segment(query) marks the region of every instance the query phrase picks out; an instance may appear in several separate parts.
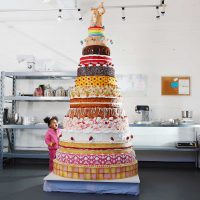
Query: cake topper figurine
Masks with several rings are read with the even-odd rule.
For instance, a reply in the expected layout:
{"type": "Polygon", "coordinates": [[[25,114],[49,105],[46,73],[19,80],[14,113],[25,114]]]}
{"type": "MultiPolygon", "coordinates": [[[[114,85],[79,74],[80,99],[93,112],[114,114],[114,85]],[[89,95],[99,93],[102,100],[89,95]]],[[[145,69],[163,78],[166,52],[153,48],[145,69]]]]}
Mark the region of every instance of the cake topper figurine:
{"type": "Polygon", "coordinates": [[[102,27],[102,16],[105,12],[105,9],[103,5],[103,1],[97,8],[91,8],[92,14],[91,22],[91,26],[97,26],[102,27]]]}

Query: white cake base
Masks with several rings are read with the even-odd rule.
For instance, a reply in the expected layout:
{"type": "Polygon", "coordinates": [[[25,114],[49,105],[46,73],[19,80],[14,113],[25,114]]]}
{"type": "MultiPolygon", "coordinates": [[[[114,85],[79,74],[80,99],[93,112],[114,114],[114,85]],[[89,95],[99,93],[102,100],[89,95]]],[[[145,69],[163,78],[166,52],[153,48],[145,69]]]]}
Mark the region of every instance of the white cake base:
{"type": "Polygon", "coordinates": [[[139,195],[139,188],[140,180],[138,175],[129,178],[114,180],[102,180],[98,181],[86,180],[81,180],[71,179],[62,177],[55,175],[53,172],[44,178],[44,182],[43,189],[46,192],[64,192],[85,193],[93,193],[104,194],[108,193],[115,194],[122,194],[139,195]]]}

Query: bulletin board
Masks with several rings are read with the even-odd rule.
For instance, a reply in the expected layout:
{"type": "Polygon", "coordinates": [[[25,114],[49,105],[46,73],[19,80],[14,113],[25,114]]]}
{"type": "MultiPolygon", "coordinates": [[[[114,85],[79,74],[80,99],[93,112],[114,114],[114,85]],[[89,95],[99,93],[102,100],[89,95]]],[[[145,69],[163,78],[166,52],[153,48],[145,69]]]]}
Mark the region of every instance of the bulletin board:
{"type": "Polygon", "coordinates": [[[161,90],[162,95],[186,95],[186,96],[190,95],[191,91],[190,85],[191,85],[190,77],[188,76],[173,76],[175,77],[171,76],[163,76],[162,78],[161,76],[162,88],[162,92],[161,90]]]}

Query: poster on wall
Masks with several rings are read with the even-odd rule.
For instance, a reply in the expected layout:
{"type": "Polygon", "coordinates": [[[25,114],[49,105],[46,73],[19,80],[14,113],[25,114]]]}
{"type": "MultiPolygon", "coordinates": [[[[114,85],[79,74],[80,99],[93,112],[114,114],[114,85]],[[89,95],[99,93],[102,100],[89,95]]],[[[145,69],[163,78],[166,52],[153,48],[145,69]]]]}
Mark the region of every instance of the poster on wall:
{"type": "Polygon", "coordinates": [[[190,77],[188,76],[175,76],[177,77],[169,76],[163,76],[162,78],[161,76],[162,92],[161,90],[162,95],[190,95],[190,77]]]}
{"type": "Polygon", "coordinates": [[[136,94],[142,96],[146,96],[147,86],[147,76],[142,74],[129,74],[125,75],[121,74],[122,75],[117,75],[117,77],[118,83],[122,93],[123,93],[127,96],[132,96],[136,94]]]}

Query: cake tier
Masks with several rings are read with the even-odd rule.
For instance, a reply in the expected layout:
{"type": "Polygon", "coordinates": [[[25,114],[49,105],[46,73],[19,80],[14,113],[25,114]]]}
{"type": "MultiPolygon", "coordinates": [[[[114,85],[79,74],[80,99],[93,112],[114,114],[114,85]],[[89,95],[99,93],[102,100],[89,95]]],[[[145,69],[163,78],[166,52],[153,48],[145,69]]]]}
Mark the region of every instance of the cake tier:
{"type": "Polygon", "coordinates": [[[76,86],[115,86],[117,85],[117,81],[115,77],[105,76],[83,76],[81,77],[77,77],[75,83],[76,86]]]}
{"type": "Polygon", "coordinates": [[[102,46],[106,46],[107,44],[107,39],[103,36],[91,36],[87,37],[84,41],[85,41],[85,46],[98,45],[102,46]]]}
{"type": "Polygon", "coordinates": [[[91,46],[87,46],[83,48],[82,55],[91,55],[89,54],[94,55],[92,54],[101,55],[105,55],[110,56],[110,51],[109,47],[105,46],[97,45],[89,45],[91,46]]]}
{"type": "Polygon", "coordinates": [[[77,71],[77,76],[109,76],[114,77],[115,75],[115,71],[113,67],[95,66],[88,67],[90,66],[86,67],[79,67],[77,71]]]}
{"type": "Polygon", "coordinates": [[[124,165],[112,166],[112,164],[109,168],[108,166],[104,167],[88,166],[81,166],[71,165],[60,162],[55,159],[54,164],[53,171],[56,175],[68,178],[86,180],[102,180],[121,179],[131,177],[137,175],[138,171],[138,165],[136,160],[132,163],[124,165]]]}
{"type": "Polygon", "coordinates": [[[87,98],[98,97],[104,97],[102,98],[108,97],[112,97],[110,98],[116,97],[120,97],[120,91],[118,87],[116,86],[76,86],[75,88],[74,86],[70,92],[70,98],[84,98],[89,97],[87,98]]]}
{"type": "Polygon", "coordinates": [[[92,118],[96,118],[98,119],[103,118],[103,119],[107,118],[111,119],[122,118],[126,117],[124,110],[121,108],[70,108],[68,113],[67,116],[67,117],[74,118],[74,117],[81,118],[86,118],[84,117],[92,118]]]}
{"type": "Polygon", "coordinates": [[[88,55],[86,56],[82,56],[80,59],[80,65],[89,66],[87,65],[92,65],[94,66],[99,64],[100,65],[112,65],[112,60],[110,56],[106,56],[94,55],[88,55]]]}
{"type": "Polygon", "coordinates": [[[70,100],[70,108],[100,108],[98,107],[105,108],[117,108],[121,106],[121,99],[119,98],[75,98],[70,100]]]}
{"type": "MultiPolygon", "coordinates": [[[[86,117],[82,118],[72,117],[65,117],[63,121],[63,125],[64,129],[72,131],[79,131],[80,135],[82,133],[109,133],[109,132],[113,133],[124,132],[128,130],[129,126],[128,122],[127,117],[123,117],[115,118],[112,117],[108,118],[104,118],[98,117],[90,118],[86,117]]],[[[108,137],[109,138],[112,136],[108,137]]]]}
{"type": "Polygon", "coordinates": [[[128,149],[133,146],[132,145],[130,142],[118,143],[82,143],[70,142],[60,141],[59,144],[59,146],[67,149],[82,149],[99,150],[104,150],[121,149],[128,149]]]}
{"type": "Polygon", "coordinates": [[[133,163],[135,160],[135,154],[131,147],[128,149],[120,150],[116,149],[110,150],[96,150],[70,149],[66,149],[61,147],[56,153],[56,157],[57,161],[71,165],[77,165],[96,166],[106,166],[113,165],[126,164],[133,163]]]}
{"type": "Polygon", "coordinates": [[[104,36],[103,31],[104,33],[104,31],[103,27],[99,27],[95,26],[96,27],[89,27],[88,29],[88,33],[89,37],[92,36],[104,36]]]}
{"type": "Polygon", "coordinates": [[[97,132],[96,129],[93,133],[93,131],[89,131],[83,130],[85,131],[77,130],[62,130],[62,136],[60,139],[61,141],[70,142],[74,142],[87,143],[85,142],[92,143],[104,143],[106,142],[111,143],[115,142],[116,143],[120,143],[127,142],[133,140],[133,135],[127,130],[126,132],[112,131],[113,130],[108,128],[106,131],[102,131],[98,130],[97,132]]]}

